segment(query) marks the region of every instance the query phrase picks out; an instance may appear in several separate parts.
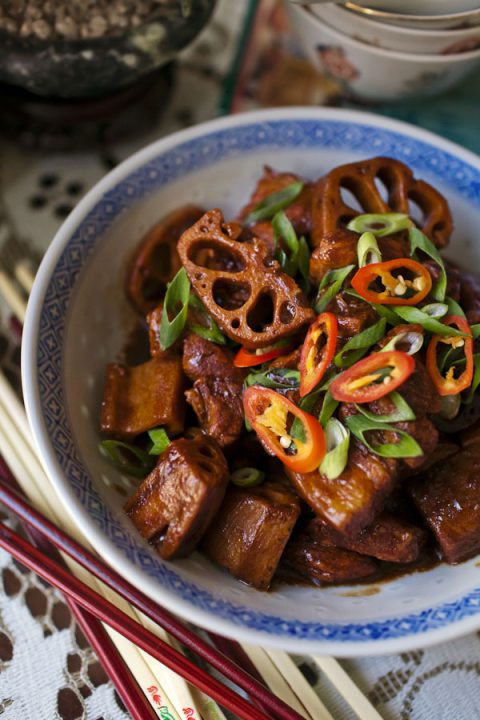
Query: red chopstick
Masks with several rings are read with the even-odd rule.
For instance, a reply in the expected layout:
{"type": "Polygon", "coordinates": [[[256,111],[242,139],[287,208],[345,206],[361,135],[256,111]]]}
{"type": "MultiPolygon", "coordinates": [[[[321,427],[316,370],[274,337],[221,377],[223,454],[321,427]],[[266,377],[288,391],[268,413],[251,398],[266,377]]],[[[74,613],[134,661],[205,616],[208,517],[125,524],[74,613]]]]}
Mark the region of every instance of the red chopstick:
{"type": "MultiPolygon", "coordinates": [[[[214,667],[225,676],[259,702],[264,709],[271,713],[275,720],[303,720],[302,716],[270,692],[266,687],[240,668],[221,653],[186,627],[122,577],[114,570],[106,565],[26,502],[0,480],[0,502],[6,505],[19,517],[47,537],[55,546],[68,554],[84,567],[127,600],[179,641],[214,667]]],[[[223,705],[224,693],[217,702],[223,705]]],[[[223,694],[227,689],[220,682],[223,694]]],[[[213,696],[211,690],[206,690],[207,694],[213,696]]],[[[205,673],[206,678],[213,680],[205,673]]],[[[167,646],[169,651],[173,649],[167,646]]]]}
{"type": "Polygon", "coordinates": [[[272,720],[264,712],[254,707],[241,696],[198,667],[186,657],[138,623],[91,588],[72,575],[59,564],[5,525],[0,524],[0,545],[25,566],[70,597],[78,604],[101,621],[106,623],[129,640],[211,697],[226,708],[237,714],[243,720],[272,720]]]}
{"type": "MultiPolygon", "coordinates": [[[[144,693],[139,686],[105,630],[101,622],[78,605],[69,597],[65,595],[64,599],[77,622],[97,656],[102,666],[112,682],[134,720],[156,720],[157,716],[144,693]]],[[[43,535],[33,528],[28,528],[28,533],[33,543],[45,553],[54,558],[65,567],[64,562],[57,550],[43,535]]],[[[0,475],[10,487],[23,494],[11,472],[0,455],[0,475]]]]}

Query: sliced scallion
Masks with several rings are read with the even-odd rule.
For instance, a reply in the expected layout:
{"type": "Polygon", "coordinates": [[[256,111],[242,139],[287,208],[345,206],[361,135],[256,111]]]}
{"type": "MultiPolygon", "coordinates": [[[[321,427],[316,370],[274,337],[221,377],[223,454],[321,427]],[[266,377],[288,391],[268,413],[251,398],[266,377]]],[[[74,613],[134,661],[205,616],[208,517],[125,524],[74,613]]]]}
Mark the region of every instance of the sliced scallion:
{"type": "Polygon", "coordinates": [[[382,256],[374,234],[370,232],[364,232],[360,237],[357,243],[357,256],[359,269],[370,263],[378,263],[382,261],[382,256]]]}
{"type": "Polygon", "coordinates": [[[257,468],[248,467],[238,469],[231,473],[230,478],[231,482],[238,487],[245,488],[255,487],[263,482],[265,478],[265,473],[257,468]]]}
{"type": "Polygon", "coordinates": [[[351,288],[350,288],[345,291],[345,293],[357,299],[369,304],[376,312],[379,316],[385,318],[389,324],[394,326],[399,324],[403,321],[396,315],[394,311],[388,307],[380,304],[370,303],[364,299],[361,295],[351,288]]]}
{"type": "Polygon", "coordinates": [[[182,267],[168,285],[164,300],[159,336],[161,349],[166,351],[179,338],[185,327],[187,319],[189,298],[190,296],[190,282],[184,267],[182,267]],[[173,314],[173,320],[169,319],[173,314]]]}
{"type": "Polygon", "coordinates": [[[279,211],[273,218],[272,223],[276,251],[275,254],[284,272],[294,278],[299,272],[302,278],[303,289],[308,292],[309,286],[309,270],[310,252],[308,244],[306,240],[302,235],[299,239],[291,222],[283,211],[279,211]]]}
{"type": "Polygon", "coordinates": [[[472,336],[474,340],[480,337],[480,324],[475,324],[470,326],[472,332],[472,336]]]}
{"type": "Polygon", "coordinates": [[[412,222],[407,215],[400,213],[385,213],[383,214],[367,214],[359,215],[351,220],[347,226],[348,229],[359,233],[371,232],[378,237],[382,237],[396,233],[400,231],[408,229],[412,226],[412,222]]]}
{"type": "Polygon", "coordinates": [[[286,208],[299,196],[303,189],[305,183],[297,181],[276,192],[269,195],[257,204],[244,220],[245,225],[249,225],[263,220],[272,218],[277,212],[286,208]]]}
{"type": "Polygon", "coordinates": [[[132,444],[116,440],[110,439],[100,442],[99,446],[101,451],[114,466],[122,472],[139,478],[143,478],[152,470],[157,461],[146,451],[132,444]]]}
{"type": "Polygon", "coordinates": [[[424,341],[424,337],[422,333],[414,331],[398,332],[381,350],[381,352],[389,352],[399,349],[410,355],[416,354],[422,347],[424,341]]]}
{"type": "Polygon", "coordinates": [[[387,423],[393,422],[412,421],[416,419],[416,417],[412,409],[400,394],[396,391],[392,391],[387,397],[395,407],[395,410],[391,413],[387,415],[377,415],[369,411],[363,406],[359,404],[354,405],[360,413],[372,422],[387,423]]]}
{"type": "Polygon", "coordinates": [[[423,452],[421,448],[411,435],[392,426],[386,423],[371,420],[363,415],[355,415],[347,418],[347,425],[352,434],[374,453],[382,457],[391,458],[410,458],[422,456],[423,452]],[[372,444],[365,437],[368,431],[383,431],[394,432],[400,440],[396,443],[372,444]]]}
{"type": "Polygon", "coordinates": [[[348,368],[364,356],[370,347],[381,340],[384,336],[387,322],[385,318],[381,318],[378,322],[368,328],[357,335],[354,335],[335,356],[334,361],[335,365],[340,368],[348,368]]]}
{"type": "Polygon", "coordinates": [[[474,360],[474,372],[471,385],[467,396],[465,399],[465,404],[471,404],[474,398],[476,390],[477,390],[480,384],[480,354],[474,354],[473,358],[474,360]]]}
{"type": "Polygon", "coordinates": [[[246,388],[253,385],[259,385],[268,388],[288,390],[298,388],[300,381],[300,371],[283,368],[277,368],[279,369],[248,373],[244,382],[246,388]]]}
{"type": "Polygon", "coordinates": [[[323,459],[319,469],[321,474],[325,475],[328,479],[332,480],[338,477],[343,471],[347,464],[350,439],[350,432],[337,418],[330,418],[327,423],[325,431],[327,451],[323,459]]]}
{"type": "Polygon", "coordinates": [[[447,305],[447,311],[449,315],[456,315],[465,318],[465,313],[461,307],[458,302],[456,302],[453,298],[447,297],[445,301],[447,305]]]}
{"type": "Polygon", "coordinates": [[[167,433],[164,428],[160,427],[159,428],[155,428],[147,432],[152,443],[152,447],[148,451],[150,455],[160,455],[167,448],[170,443],[170,440],[167,433]]]}
{"type": "Polygon", "coordinates": [[[445,316],[448,312],[448,305],[445,303],[436,302],[425,305],[421,308],[422,312],[427,314],[429,317],[433,318],[438,319],[445,316]]]}
{"type": "Polygon", "coordinates": [[[325,310],[325,309],[331,301],[340,290],[347,277],[356,266],[352,264],[344,267],[328,271],[324,276],[321,281],[314,307],[315,311],[319,314],[325,310]]]}
{"type": "Polygon", "coordinates": [[[445,298],[447,283],[447,277],[444,262],[435,246],[424,233],[415,227],[411,227],[409,231],[409,237],[411,254],[412,258],[418,250],[429,256],[440,268],[440,275],[433,287],[431,292],[436,301],[443,302],[445,298]]]}
{"type": "Polygon", "coordinates": [[[329,390],[327,390],[324,397],[322,407],[319,416],[319,421],[324,428],[325,428],[328,422],[337,408],[340,403],[334,399],[329,390]]]}
{"type": "Polygon", "coordinates": [[[201,337],[214,343],[224,345],[227,341],[216,322],[206,310],[201,301],[193,292],[190,292],[189,305],[192,309],[199,313],[204,320],[206,324],[202,325],[195,323],[189,323],[188,328],[194,333],[201,337]]]}
{"type": "Polygon", "coordinates": [[[452,337],[456,336],[465,337],[465,333],[450,326],[445,325],[429,315],[421,309],[409,306],[396,306],[394,312],[400,317],[409,323],[418,324],[430,332],[437,335],[442,335],[452,337]]]}

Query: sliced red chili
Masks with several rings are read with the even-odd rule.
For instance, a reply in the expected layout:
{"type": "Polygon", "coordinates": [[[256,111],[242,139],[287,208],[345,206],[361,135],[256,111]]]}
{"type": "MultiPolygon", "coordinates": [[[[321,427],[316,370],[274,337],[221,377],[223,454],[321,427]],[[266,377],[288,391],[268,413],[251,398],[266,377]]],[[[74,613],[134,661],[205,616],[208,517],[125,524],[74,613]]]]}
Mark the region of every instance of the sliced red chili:
{"type": "Polygon", "coordinates": [[[473,339],[471,329],[466,319],[460,316],[450,315],[441,321],[448,326],[454,325],[469,337],[434,335],[432,338],[427,349],[426,361],[428,371],[438,393],[442,396],[455,395],[468,388],[472,382],[474,370],[473,347],[473,339]],[[462,348],[465,356],[465,367],[459,376],[455,377],[456,366],[452,364],[444,375],[439,368],[437,351],[440,343],[456,348],[462,348]]]}
{"type": "Polygon", "coordinates": [[[270,450],[289,468],[300,473],[313,471],[318,468],[325,454],[326,448],[325,438],[322,426],[312,415],[303,411],[287,398],[268,388],[253,386],[247,389],[243,395],[243,402],[245,414],[252,427],[266,447],[270,450]],[[302,437],[293,436],[292,431],[293,422],[298,420],[302,428],[302,437]]]}
{"type": "Polygon", "coordinates": [[[331,362],[335,353],[338,333],[338,325],[337,318],[331,312],[324,312],[318,316],[309,328],[302,349],[299,368],[300,372],[300,396],[304,397],[317,386],[331,362]]]}
{"type": "Polygon", "coordinates": [[[287,354],[295,347],[291,344],[283,344],[282,346],[276,347],[264,348],[258,351],[252,350],[242,347],[237,353],[234,358],[233,363],[238,368],[249,367],[261,364],[287,354]]]}
{"type": "Polygon", "coordinates": [[[430,292],[432,285],[432,277],[426,268],[418,262],[409,258],[401,258],[385,262],[369,264],[358,270],[351,280],[352,287],[367,301],[375,304],[404,305],[415,305],[422,301],[430,292]]]}
{"type": "Polygon", "coordinates": [[[363,403],[373,401],[391,392],[400,386],[413,372],[415,368],[415,362],[412,356],[400,351],[374,353],[356,363],[332,381],[329,387],[330,392],[334,399],[343,402],[363,403]]]}

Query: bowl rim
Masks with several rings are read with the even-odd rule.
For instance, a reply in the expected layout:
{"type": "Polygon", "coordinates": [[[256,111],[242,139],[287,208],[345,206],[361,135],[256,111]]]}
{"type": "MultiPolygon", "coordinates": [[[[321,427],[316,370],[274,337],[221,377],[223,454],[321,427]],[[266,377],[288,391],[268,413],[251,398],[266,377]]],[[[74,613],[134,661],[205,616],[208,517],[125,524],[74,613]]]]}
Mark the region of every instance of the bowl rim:
{"type": "MultiPolygon", "coordinates": [[[[431,28],[423,30],[419,28],[411,28],[399,25],[386,23],[379,23],[372,19],[367,15],[359,15],[358,19],[354,10],[350,9],[345,5],[328,4],[329,11],[338,13],[367,23],[370,28],[377,28],[381,33],[381,29],[387,27],[389,32],[397,33],[403,36],[407,35],[424,39],[429,35],[438,39],[450,39],[454,40],[464,36],[468,33],[476,33],[480,36],[480,25],[476,26],[469,26],[459,29],[442,29],[436,30],[431,28]]],[[[310,10],[315,17],[319,18],[317,11],[321,13],[325,7],[319,3],[317,10],[310,10]]],[[[457,54],[466,54],[464,53],[454,53],[457,54]]]]}
{"type": "Polygon", "coordinates": [[[420,22],[424,21],[428,22],[437,21],[459,21],[469,19],[471,15],[480,17],[480,8],[455,13],[451,13],[440,15],[416,15],[391,12],[383,10],[379,10],[358,5],[350,0],[346,0],[345,7],[356,13],[363,15],[370,15],[381,18],[395,18],[396,20],[420,22]]]}
{"type": "Polygon", "coordinates": [[[52,241],[39,268],[27,309],[22,346],[22,380],[26,409],[35,444],[41,461],[63,506],[81,532],[106,562],[115,568],[120,568],[125,577],[147,594],[153,594],[163,606],[172,612],[202,627],[238,640],[297,653],[313,654],[317,652],[342,657],[351,657],[402,652],[443,642],[477,630],[480,626],[480,613],[469,615],[446,625],[399,637],[341,641],[295,638],[270,633],[238,624],[197,606],[161,586],[156,580],[128,559],[96,523],[89,513],[80,503],[55,455],[42,406],[37,369],[37,358],[41,314],[46,293],[60,257],[71,240],[74,231],[100,199],[123,179],[153,158],[180,144],[197,139],[212,132],[259,123],[282,121],[319,121],[346,122],[384,129],[428,143],[463,160],[480,171],[480,158],[474,153],[425,129],[380,115],[356,110],[316,107],[295,107],[259,110],[214,119],[171,134],[148,145],[127,158],[91,188],[60,227],[52,241]]]}
{"type": "Polygon", "coordinates": [[[441,53],[423,54],[419,54],[403,52],[392,50],[362,42],[331,26],[327,21],[323,21],[311,11],[310,6],[303,6],[292,4],[290,11],[303,13],[322,29],[326,29],[341,42],[364,52],[368,52],[379,57],[402,61],[406,61],[412,64],[434,63],[437,65],[450,65],[457,62],[472,60],[480,58],[480,47],[466,52],[446,54],[441,53]]]}

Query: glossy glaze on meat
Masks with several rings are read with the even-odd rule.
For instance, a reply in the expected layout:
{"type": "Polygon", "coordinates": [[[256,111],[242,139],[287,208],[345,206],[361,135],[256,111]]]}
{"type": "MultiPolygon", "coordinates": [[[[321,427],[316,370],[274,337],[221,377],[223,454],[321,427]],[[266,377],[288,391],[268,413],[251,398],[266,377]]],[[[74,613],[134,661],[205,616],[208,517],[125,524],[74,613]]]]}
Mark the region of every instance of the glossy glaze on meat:
{"type": "MultiPolygon", "coordinates": [[[[469,401],[463,392],[460,412],[452,419],[445,419],[445,402],[436,386],[426,350],[435,332],[397,317],[388,320],[383,338],[365,349],[366,355],[378,352],[401,333],[423,337],[423,347],[414,354],[413,372],[396,390],[415,417],[368,430],[368,441],[352,434],[344,468],[331,480],[317,463],[313,471],[303,473],[288,466],[289,457],[274,453],[261,433],[250,432],[243,401],[246,388],[258,385],[272,389],[302,409],[300,374],[302,349],[308,328],[319,311],[315,309],[326,291],[317,286],[329,270],[355,265],[323,310],[334,315],[338,326],[334,357],[345,345],[379,322],[381,311],[352,290],[351,280],[358,269],[357,245],[360,234],[346,228],[349,221],[361,212],[410,212],[412,202],[423,212],[416,224],[439,250],[447,245],[453,226],[447,200],[396,159],[375,158],[335,168],[316,181],[304,180],[296,173],[265,168],[247,203],[230,223],[218,208],[204,213],[191,204],[169,214],[140,242],[127,271],[127,295],[144,320],[149,336],[149,359],[140,365],[112,363],[107,367],[100,428],[106,436],[148,447],[148,431],[164,427],[171,442],[124,507],[133,524],[165,560],[184,557],[197,550],[241,581],[259,590],[274,589],[284,574],[316,585],[375,581],[390,574],[392,566],[406,570],[421,563],[425,553],[437,552],[449,563],[458,563],[480,552],[480,395],[469,401]],[[289,270],[281,254],[289,251],[287,240],[274,232],[271,217],[250,223],[249,216],[259,203],[296,182],[304,184],[284,212],[298,238],[304,236],[311,254],[304,273],[289,270]],[[190,293],[185,325],[165,352],[161,341],[165,285],[183,265],[190,293]],[[420,447],[418,457],[393,457],[381,453],[377,445],[398,445],[401,431],[420,447]],[[257,472],[256,486],[239,488],[235,474],[249,468],[257,472]],[[170,258],[168,267],[157,260],[167,250],[170,258]],[[244,367],[238,356],[245,352],[252,362],[244,367]],[[214,319],[221,338],[208,333],[214,319]]],[[[470,324],[480,323],[480,279],[446,260],[447,297],[460,304],[470,324]]],[[[346,428],[352,415],[389,416],[397,409],[387,390],[377,400],[340,402],[332,413],[346,428]]],[[[411,257],[409,230],[376,239],[384,261],[411,257]]],[[[440,266],[419,250],[413,257],[429,272],[435,287],[441,278],[440,266]]],[[[317,392],[307,412],[319,419],[328,383],[317,392]]],[[[343,371],[331,357],[321,383],[343,371]]],[[[410,349],[404,337],[394,349],[405,352],[410,349]]],[[[291,432],[293,416],[284,420],[284,432],[291,432]]],[[[473,352],[480,354],[480,341],[476,341],[473,352]]],[[[169,307],[169,317],[180,308],[169,307]]],[[[431,293],[423,303],[436,300],[431,293]]]]}
{"type": "Polygon", "coordinates": [[[218,510],[225,494],[228,481],[228,468],[224,457],[216,441],[202,434],[198,434],[192,438],[183,438],[173,441],[161,456],[156,466],[125,506],[126,512],[143,537],[150,541],[164,559],[187,556],[195,549],[218,510]]]}

